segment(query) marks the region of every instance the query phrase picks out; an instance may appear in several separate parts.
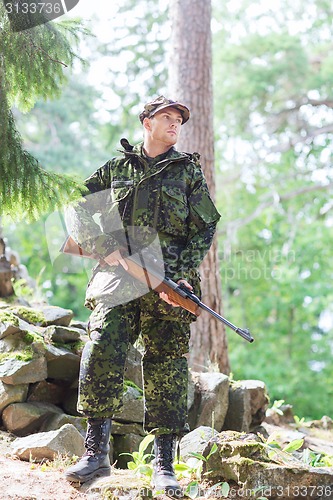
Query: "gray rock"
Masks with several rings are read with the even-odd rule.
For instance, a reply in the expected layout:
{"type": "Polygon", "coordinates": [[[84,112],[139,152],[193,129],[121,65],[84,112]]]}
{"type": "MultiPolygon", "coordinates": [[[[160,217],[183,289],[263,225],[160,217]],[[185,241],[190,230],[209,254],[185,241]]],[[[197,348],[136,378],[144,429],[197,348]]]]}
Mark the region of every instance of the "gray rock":
{"type": "Polygon", "coordinates": [[[144,407],[144,402],[142,396],[138,390],[129,386],[123,397],[123,405],[122,409],[117,412],[115,412],[113,417],[116,421],[125,422],[143,423],[144,407]]]}
{"type": "Polygon", "coordinates": [[[82,330],[72,327],[67,327],[55,325],[51,325],[46,328],[44,333],[44,337],[46,341],[56,343],[67,343],[76,342],[80,339],[82,330]]]}
{"type": "Polygon", "coordinates": [[[45,357],[38,356],[40,357],[35,357],[28,361],[23,361],[18,359],[12,358],[5,361],[0,364],[0,380],[5,383],[15,385],[33,383],[43,380],[47,378],[47,365],[45,357]]]}
{"type": "MultiPolygon", "coordinates": [[[[122,454],[127,453],[133,453],[134,451],[138,451],[140,443],[144,438],[143,436],[136,434],[129,433],[125,435],[113,435],[113,459],[117,461],[117,467],[122,468],[126,468],[128,462],[132,460],[132,457],[122,454]]],[[[151,444],[146,451],[147,454],[151,452],[152,446],[151,444]]]]}
{"type": "Polygon", "coordinates": [[[333,482],[333,472],[331,468],[324,469],[308,467],[291,455],[280,451],[271,449],[269,456],[267,448],[254,434],[243,434],[231,431],[225,431],[215,437],[214,441],[217,445],[217,452],[208,457],[210,449],[213,445],[212,440],[204,452],[208,460],[203,462],[202,478],[210,470],[209,477],[214,481],[221,479],[228,482],[232,481],[236,482],[243,492],[255,492],[268,498],[286,498],[302,496],[311,499],[310,491],[314,492],[319,487],[331,486],[333,482]],[[302,485],[303,494],[296,494],[302,485]],[[303,495],[307,488],[309,495],[303,495]]]}
{"type": "Polygon", "coordinates": [[[79,356],[64,348],[60,348],[50,345],[45,344],[46,353],[45,351],[45,357],[47,361],[47,376],[49,379],[66,381],[66,382],[70,383],[77,379],[78,377],[80,362],[80,358],[79,356]]]}
{"type": "Polygon", "coordinates": [[[134,423],[123,423],[115,421],[113,421],[112,424],[112,435],[117,435],[136,434],[141,436],[145,436],[145,432],[144,432],[142,424],[134,423]]]}
{"type": "Polygon", "coordinates": [[[133,382],[142,389],[143,388],[142,369],[141,363],[142,357],[141,353],[134,347],[130,346],[127,356],[125,367],[124,378],[133,382]]]}
{"type": "Polygon", "coordinates": [[[10,335],[2,339],[0,339],[0,352],[1,354],[13,352],[17,352],[21,350],[24,351],[27,347],[27,343],[24,341],[23,336],[24,336],[20,330],[19,332],[10,335]]]}
{"type": "Polygon", "coordinates": [[[58,430],[33,434],[33,435],[17,439],[13,442],[12,447],[13,454],[23,460],[33,460],[40,462],[46,459],[52,460],[58,456],[59,454],[73,456],[73,455],[80,456],[84,453],[84,439],[78,430],[71,424],[65,424],[58,430]]]}
{"type": "Polygon", "coordinates": [[[65,388],[56,384],[44,380],[31,385],[29,389],[29,394],[27,400],[29,402],[42,402],[54,404],[56,405],[61,403],[64,400],[65,388]]]}
{"type": "Polygon", "coordinates": [[[265,421],[273,425],[280,425],[282,426],[287,424],[294,423],[294,418],[293,409],[292,405],[288,404],[282,404],[278,409],[274,408],[269,408],[266,413],[265,421]]]}
{"type": "Polygon", "coordinates": [[[11,323],[7,321],[1,321],[0,324],[0,339],[2,339],[19,331],[20,331],[20,328],[18,324],[16,325],[11,323]]]}
{"type": "Polygon", "coordinates": [[[43,313],[45,317],[45,323],[44,321],[45,326],[54,325],[69,326],[70,323],[73,317],[73,311],[56,306],[46,305],[41,305],[34,307],[43,313]]]}
{"type": "MultiPolygon", "coordinates": [[[[26,332],[37,333],[41,335],[41,337],[45,329],[44,327],[28,323],[28,322],[23,319],[19,318],[19,327],[20,331],[25,333],[26,332]]],[[[42,336],[41,339],[42,341],[42,336]]]]}
{"type": "Polygon", "coordinates": [[[229,392],[229,380],[227,376],[221,373],[215,372],[208,372],[204,373],[192,373],[192,377],[195,384],[195,391],[194,404],[190,412],[193,421],[193,412],[196,417],[195,422],[195,427],[204,426],[210,426],[214,425],[214,428],[219,431],[221,430],[228,410],[229,392]]]}
{"type": "Polygon", "coordinates": [[[4,409],[9,405],[13,403],[24,402],[27,396],[29,385],[27,384],[14,385],[6,384],[0,381],[0,415],[4,409]]]}
{"type": "Polygon", "coordinates": [[[198,453],[204,456],[205,450],[207,449],[209,441],[215,436],[219,433],[210,427],[205,426],[201,426],[187,434],[181,439],[180,446],[180,454],[183,460],[189,465],[193,467],[200,461],[191,455],[191,453],[198,453]]]}
{"type": "MultiPolygon", "coordinates": [[[[194,406],[195,405],[196,393],[195,383],[193,379],[192,373],[193,372],[189,371],[188,378],[188,393],[187,404],[189,415],[189,420],[190,418],[190,414],[191,410],[194,406]]],[[[190,423],[190,427],[194,429],[197,416],[196,418],[196,412],[193,416],[193,426],[191,422],[190,423]]]]}
{"type": "Polygon", "coordinates": [[[231,381],[229,389],[229,404],[228,409],[222,429],[223,430],[232,430],[242,432],[249,432],[252,420],[251,403],[251,395],[249,390],[240,382],[231,381]]]}
{"type": "Polygon", "coordinates": [[[45,419],[51,415],[64,413],[55,405],[44,403],[35,402],[33,403],[14,403],[7,406],[2,413],[2,419],[5,429],[18,436],[25,436],[31,433],[38,432],[45,419]]]}
{"type": "Polygon", "coordinates": [[[71,327],[80,329],[82,332],[80,333],[86,333],[87,331],[88,326],[88,322],[84,322],[76,319],[72,319],[69,326],[71,327]]]}
{"type": "Polygon", "coordinates": [[[59,429],[66,424],[72,424],[80,433],[85,438],[87,424],[86,423],[86,419],[82,417],[78,417],[69,415],[63,413],[59,414],[53,414],[47,417],[40,427],[40,432],[46,432],[59,429]]]}
{"type": "Polygon", "coordinates": [[[78,416],[80,415],[77,410],[78,393],[78,389],[76,388],[69,388],[65,390],[64,397],[62,403],[62,407],[66,413],[67,413],[74,416],[78,416]]]}
{"type": "Polygon", "coordinates": [[[269,402],[269,398],[266,386],[264,382],[259,380],[242,380],[241,384],[243,388],[249,391],[250,395],[250,401],[252,420],[251,419],[250,430],[251,430],[260,425],[264,421],[269,402]]]}

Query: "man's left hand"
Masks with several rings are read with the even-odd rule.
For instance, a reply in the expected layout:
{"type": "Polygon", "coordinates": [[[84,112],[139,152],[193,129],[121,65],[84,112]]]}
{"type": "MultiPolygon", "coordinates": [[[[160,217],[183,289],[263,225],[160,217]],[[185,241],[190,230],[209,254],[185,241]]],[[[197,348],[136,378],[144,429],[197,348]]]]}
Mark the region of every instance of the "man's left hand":
{"type": "MultiPolygon", "coordinates": [[[[169,298],[168,294],[164,292],[160,292],[159,295],[161,299],[162,299],[169,304],[175,307],[179,307],[179,304],[174,302],[169,298]]],[[[193,288],[185,279],[181,279],[177,281],[178,286],[179,285],[181,284],[185,285],[191,292],[193,289],[193,288]]]]}

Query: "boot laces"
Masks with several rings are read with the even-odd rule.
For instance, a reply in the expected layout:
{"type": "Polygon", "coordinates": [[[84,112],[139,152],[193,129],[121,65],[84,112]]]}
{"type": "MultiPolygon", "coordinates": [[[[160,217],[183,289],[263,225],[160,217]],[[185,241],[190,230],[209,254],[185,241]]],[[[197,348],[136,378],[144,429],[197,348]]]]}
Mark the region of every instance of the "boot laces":
{"type": "Polygon", "coordinates": [[[98,451],[100,441],[103,435],[105,421],[99,421],[101,422],[88,423],[88,427],[86,436],[85,441],[85,445],[86,451],[84,455],[87,456],[95,456],[98,451]]]}
{"type": "Polygon", "coordinates": [[[173,436],[171,439],[169,435],[161,435],[157,438],[158,440],[157,445],[157,449],[156,464],[159,471],[165,471],[169,472],[173,474],[174,473],[173,464],[174,454],[173,452],[174,440],[173,436]]]}

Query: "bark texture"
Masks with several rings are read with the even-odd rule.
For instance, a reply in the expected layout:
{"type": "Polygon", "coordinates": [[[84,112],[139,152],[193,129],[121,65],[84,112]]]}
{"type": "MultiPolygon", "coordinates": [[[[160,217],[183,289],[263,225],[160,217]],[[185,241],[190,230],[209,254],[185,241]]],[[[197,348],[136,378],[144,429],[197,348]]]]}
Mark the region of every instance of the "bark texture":
{"type": "MultiPolygon", "coordinates": [[[[211,0],[170,0],[170,13],[172,25],[172,34],[169,64],[170,73],[169,88],[169,94],[171,99],[182,101],[190,108],[191,118],[183,127],[180,141],[176,147],[180,150],[190,152],[198,151],[201,156],[201,162],[213,199],[215,195],[214,152],[213,113],[211,15],[211,0]]],[[[192,325],[191,346],[189,361],[190,367],[196,371],[207,371],[213,367],[226,374],[230,372],[227,344],[224,325],[203,311],[198,320],[192,325]]],[[[201,266],[203,300],[207,305],[221,314],[222,310],[221,287],[216,239],[201,266]]]]}

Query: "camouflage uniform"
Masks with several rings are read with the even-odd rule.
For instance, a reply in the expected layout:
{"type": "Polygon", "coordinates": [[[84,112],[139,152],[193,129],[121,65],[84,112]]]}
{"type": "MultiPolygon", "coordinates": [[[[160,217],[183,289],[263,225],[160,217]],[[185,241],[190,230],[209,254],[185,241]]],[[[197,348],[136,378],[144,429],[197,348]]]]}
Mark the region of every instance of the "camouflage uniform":
{"type": "MultiPolygon", "coordinates": [[[[122,138],[123,155],[108,162],[94,173],[86,182],[90,195],[75,207],[72,223],[72,237],[87,251],[103,258],[124,244],[124,233],[128,234],[138,247],[144,248],[149,244],[154,234],[158,232],[166,275],[176,281],[181,278],[188,280],[193,286],[196,293],[200,293],[200,280],[197,268],[210,247],[217,223],[220,217],[212,201],[200,166],[198,154],[181,153],[172,148],[166,153],[152,159],[145,156],[141,143],[133,147],[122,138]],[[98,224],[96,220],[95,214],[99,215],[98,224]]],[[[185,355],[188,351],[190,324],[195,318],[191,313],[164,303],[155,292],[142,290],[142,285],[128,275],[121,265],[103,267],[97,264],[87,288],[86,305],[93,310],[89,323],[90,342],[86,343],[81,362],[78,410],[88,417],[111,417],[121,405],[123,389],[123,371],[128,345],[135,342],[140,333],[144,344],[143,366],[145,407],[144,425],[147,431],[155,429],[155,433],[170,433],[180,434],[187,431],[186,421],[188,370],[185,355]]]]}

